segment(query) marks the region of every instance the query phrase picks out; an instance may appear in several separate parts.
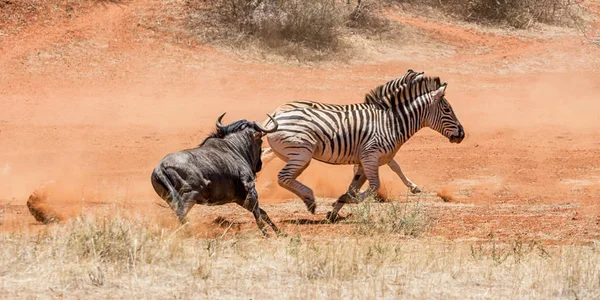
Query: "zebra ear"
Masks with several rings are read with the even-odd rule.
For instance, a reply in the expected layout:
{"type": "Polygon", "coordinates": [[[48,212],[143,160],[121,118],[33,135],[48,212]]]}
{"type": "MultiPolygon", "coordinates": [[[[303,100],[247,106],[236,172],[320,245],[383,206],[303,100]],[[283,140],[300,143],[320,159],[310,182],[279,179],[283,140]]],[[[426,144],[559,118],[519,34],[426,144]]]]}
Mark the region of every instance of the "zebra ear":
{"type": "Polygon", "coordinates": [[[438,101],[442,99],[443,98],[445,94],[445,90],[447,86],[447,83],[443,83],[435,92],[434,90],[432,97],[434,101],[438,101]]]}

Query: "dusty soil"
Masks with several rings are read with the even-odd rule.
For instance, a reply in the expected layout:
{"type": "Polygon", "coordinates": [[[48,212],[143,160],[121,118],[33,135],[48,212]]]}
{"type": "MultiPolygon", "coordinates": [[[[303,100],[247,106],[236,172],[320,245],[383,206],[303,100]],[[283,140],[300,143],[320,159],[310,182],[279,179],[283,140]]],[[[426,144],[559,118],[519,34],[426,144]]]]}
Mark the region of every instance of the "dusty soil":
{"type": "MultiPolygon", "coordinates": [[[[452,144],[432,130],[422,130],[401,149],[397,157],[406,174],[425,191],[420,195],[409,195],[402,183],[386,166],[381,171],[387,195],[394,201],[422,203],[435,223],[427,234],[454,240],[486,239],[490,232],[501,238],[523,237],[554,243],[584,243],[600,238],[600,73],[600,47],[585,42],[577,30],[545,27],[540,32],[505,32],[437,22],[391,13],[390,18],[416,30],[416,42],[399,46],[393,51],[384,51],[367,62],[312,67],[275,64],[230,55],[173,34],[166,34],[140,20],[157,13],[161,5],[132,0],[125,3],[96,5],[68,18],[46,22],[31,22],[0,36],[0,231],[34,232],[43,226],[27,212],[26,201],[31,193],[47,181],[55,181],[48,204],[68,218],[82,213],[108,216],[121,209],[152,217],[166,226],[176,226],[174,213],[154,203],[162,203],[151,187],[149,176],[154,166],[167,153],[197,145],[211,129],[218,115],[227,111],[226,122],[242,118],[261,121],[279,105],[289,100],[306,99],[334,103],[360,102],[368,90],[402,74],[409,68],[439,76],[450,84],[446,94],[469,135],[461,145],[452,144]],[[436,196],[441,190],[446,200],[436,196]]],[[[342,234],[351,230],[353,223],[321,224],[333,198],[344,192],[351,179],[351,166],[329,166],[314,161],[300,178],[321,197],[316,216],[309,215],[301,201],[274,184],[281,161],[272,161],[258,177],[260,201],[271,216],[285,231],[306,234],[342,234]]],[[[189,217],[208,233],[256,229],[251,214],[240,208],[229,205],[221,207],[194,207],[189,217]],[[230,225],[218,227],[213,220],[230,225]]]]}

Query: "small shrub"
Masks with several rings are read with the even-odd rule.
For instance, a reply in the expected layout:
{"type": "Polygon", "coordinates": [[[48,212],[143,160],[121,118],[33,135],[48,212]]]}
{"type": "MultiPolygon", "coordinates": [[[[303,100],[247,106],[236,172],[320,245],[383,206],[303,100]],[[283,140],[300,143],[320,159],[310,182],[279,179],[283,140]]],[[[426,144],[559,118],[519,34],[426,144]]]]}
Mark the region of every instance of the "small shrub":
{"type": "Polygon", "coordinates": [[[353,223],[358,224],[355,228],[356,233],[365,235],[376,234],[399,234],[412,237],[418,237],[423,235],[430,227],[431,223],[431,219],[425,212],[421,204],[417,203],[411,204],[407,203],[403,204],[395,202],[376,204],[371,201],[366,200],[362,204],[350,206],[351,215],[353,216],[353,223]]]}
{"type": "Polygon", "coordinates": [[[515,28],[522,29],[528,28],[537,23],[573,26],[575,22],[580,22],[577,11],[578,7],[574,1],[570,0],[424,0],[420,1],[414,0],[397,0],[392,2],[404,4],[408,4],[414,7],[430,7],[469,22],[496,26],[503,25],[515,28]]]}
{"type": "Polygon", "coordinates": [[[219,0],[215,1],[197,0],[188,0],[186,3],[189,14],[187,25],[192,32],[206,42],[218,42],[240,46],[240,43],[244,43],[257,41],[265,48],[286,56],[293,56],[300,59],[312,60],[316,58],[323,58],[331,54],[340,52],[345,46],[342,39],[349,33],[348,29],[370,35],[378,34],[388,30],[389,21],[373,13],[374,6],[360,3],[356,6],[337,1],[325,0],[219,0]]]}
{"type": "Polygon", "coordinates": [[[468,14],[462,17],[468,21],[473,21],[494,24],[505,24],[515,28],[523,29],[531,26],[536,23],[555,24],[563,23],[568,15],[572,2],[569,0],[473,0],[468,2],[467,10],[468,14]]]}
{"type": "Polygon", "coordinates": [[[387,32],[391,29],[391,24],[390,20],[375,13],[377,6],[373,3],[364,3],[360,0],[358,0],[354,9],[349,13],[346,25],[350,28],[365,32],[368,36],[374,35],[378,35],[382,33],[387,32]]]}

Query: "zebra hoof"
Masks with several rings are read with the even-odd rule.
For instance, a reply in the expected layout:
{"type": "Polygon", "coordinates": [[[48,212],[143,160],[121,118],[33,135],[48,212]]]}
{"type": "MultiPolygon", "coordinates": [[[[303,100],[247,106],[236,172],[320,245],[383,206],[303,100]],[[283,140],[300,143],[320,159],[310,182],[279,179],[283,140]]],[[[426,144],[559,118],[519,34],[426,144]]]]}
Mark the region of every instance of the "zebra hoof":
{"type": "Polygon", "coordinates": [[[307,202],[305,203],[309,212],[312,214],[315,214],[316,208],[316,204],[313,199],[313,202],[311,203],[307,202]]]}
{"type": "Polygon", "coordinates": [[[336,206],[337,203],[352,203],[352,198],[348,193],[341,195],[336,202],[333,203],[332,206],[336,206]]]}
{"type": "Polygon", "coordinates": [[[333,212],[328,212],[326,215],[327,220],[331,223],[335,223],[340,220],[339,215],[337,214],[333,214],[333,212]]]}
{"type": "Polygon", "coordinates": [[[423,191],[417,186],[415,186],[411,188],[411,193],[416,194],[420,193],[423,191]]]}

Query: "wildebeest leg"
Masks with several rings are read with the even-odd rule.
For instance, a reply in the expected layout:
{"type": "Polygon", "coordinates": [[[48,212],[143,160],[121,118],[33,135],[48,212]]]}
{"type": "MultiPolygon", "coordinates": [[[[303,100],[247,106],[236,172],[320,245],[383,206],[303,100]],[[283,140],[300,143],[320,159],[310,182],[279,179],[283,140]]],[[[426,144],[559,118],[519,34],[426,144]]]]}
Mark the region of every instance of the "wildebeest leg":
{"type": "Polygon", "coordinates": [[[298,148],[294,152],[287,154],[287,163],[278,175],[278,181],[279,185],[295,194],[302,199],[309,211],[314,215],[316,207],[313,191],[310,188],[295,179],[308,167],[312,158],[312,152],[305,148],[298,148]]]}
{"type": "Polygon", "coordinates": [[[259,208],[261,215],[264,221],[271,226],[275,233],[278,235],[281,233],[279,229],[276,226],[271,220],[265,211],[261,208],[259,208]]]}
{"type": "Polygon", "coordinates": [[[410,189],[412,194],[420,193],[421,191],[416,184],[409,180],[403,172],[399,165],[396,161],[392,159],[387,165],[396,173],[406,186],[410,189]]]}
{"type": "Polygon", "coordinates": [[[183,179],[175,172],[166,172],[161,166],[154,169],[151,178],[151,182],[157,194],[168,203],[171,209],[175,212],[181,223],[186,223],[185,217],[193,205],[194,204],[193,200],[195,193],[189,186],[185,186],[178,191],[172,182],[183,182],[183,179]]]}
{"type": "Polygon", "coordinates": [[[186,217],[189,212],[196,202],[196,198],[198,197],[199,193],[196,191],[189,191],[181,193],[181,200],[180,204],[179,202],[175,211],[180,222],[183,224],[187,223],[188,221],[186,217]]]}
{"type": "Polygon", "coordinates": [[[327,219],[332,223],[337,221],[339,212],[345,203],[356,202],[351,200],[352,198],[356,197],[359,191],[361,186],[365,183],[367,178],[361,165],[355,165],[354,169],[355,173],[352,181],[346,193],[339,197],[332,205],[334,207],[332,211],[327,214],[327,219]]]}
{"type": "MultiPolygon", "coordinates": [[[[243,202],[242,206],[249,211],[253,213],[258,227],[261,231],[264,236],[267,236],[267,231],[266,231],[264,222],[262,218],[262,213],[258,203],[258,194],[256,190],[253,182],[246,184],[248,190],[247,199],[243,202]]],[[[274,226],[272,222],[268,225],[274,226]]]]}

